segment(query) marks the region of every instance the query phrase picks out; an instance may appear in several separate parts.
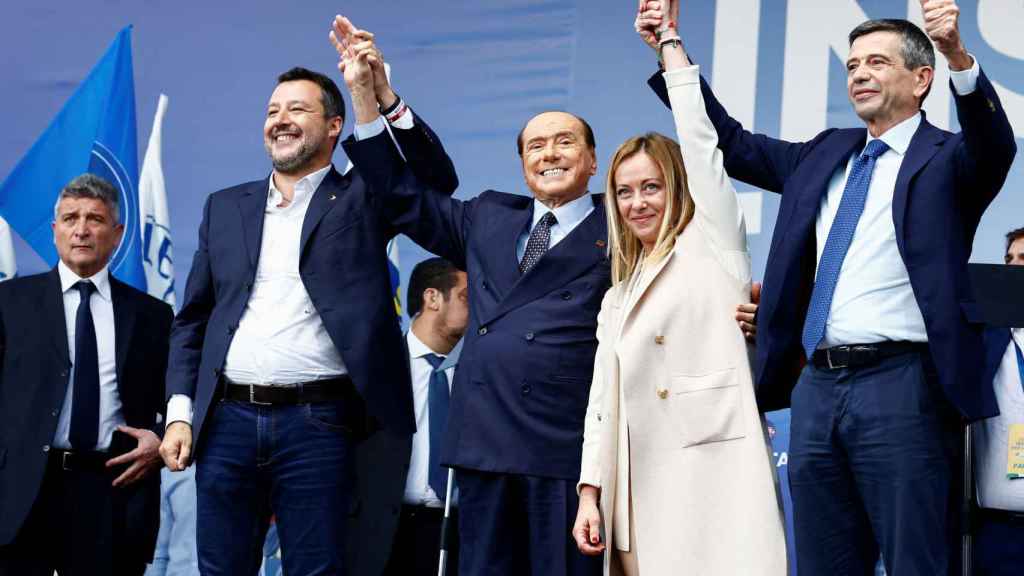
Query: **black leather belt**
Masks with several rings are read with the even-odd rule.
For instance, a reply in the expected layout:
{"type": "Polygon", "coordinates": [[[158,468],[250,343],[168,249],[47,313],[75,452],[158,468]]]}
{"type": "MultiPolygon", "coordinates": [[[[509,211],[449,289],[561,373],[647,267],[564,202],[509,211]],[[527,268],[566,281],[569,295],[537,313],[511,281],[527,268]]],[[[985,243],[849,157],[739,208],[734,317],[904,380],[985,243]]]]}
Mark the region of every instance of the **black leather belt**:
{"type": "Polygon", "coordinates": [[[113,455],[105,452],[89,451],[75,451],[59,449],[51,449],[49,453],[50,464],[56,468],[65,471],[74,471],[76,472],[85,471],[97,473],[105,473],[113,470],[106,467],[106,463],[113,455]]]}
{"type": "Polygon", "coordinates": [[[1024,512],[989,508],[979,508],[978,513],[982,519],[987,520],[1024,526],[1024,512]]]}
{"type": "MultiPolygon", "coordinates": [[[[402,503],[401,515],[407,517],[418,517],[423,519],[441,521],[444,516],[444,507],[432,507],[421,505],[413,505],[402,503]]],[[[452,517],[456,515],[457,510],[454,506],[451,510],[452,517]]]]}
{"type": "Polygon", "coordinates": [[[291,405],[337,401],[351,397],[354,392],[352,381],[348,374],[336,378],[283,385],[256,385],[235,383],[222,376],[221,381],[222,398],[262,405],[291,405]]]}
{"type": "Polygon", "coordinates": [[[812,356],[811,362],[815,367],[827,369],[854,368],[873,364],[890,357],[913,352],[922,352],[927,350],[927,344],[907,341],[888,341],[879,343],[867,344],[844,345],[816,350],[812,356]]]}

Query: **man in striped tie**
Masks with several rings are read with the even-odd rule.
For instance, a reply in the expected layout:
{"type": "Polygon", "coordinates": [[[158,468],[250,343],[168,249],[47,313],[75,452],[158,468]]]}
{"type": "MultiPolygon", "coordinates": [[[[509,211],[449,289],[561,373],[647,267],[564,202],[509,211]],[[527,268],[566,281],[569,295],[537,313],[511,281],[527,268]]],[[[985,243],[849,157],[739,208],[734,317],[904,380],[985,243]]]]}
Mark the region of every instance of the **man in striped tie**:
{"type": "MultiPolygon", "coordinates": [[[[846,61],[848,96],[864,128],[825,131],[805,143],[791,143],[748,132],[729,116],[705,85],[706,108],[716,127],[729,175],[782,196],[766,271],[757,322],[757,391],[762,411],[792,406],[789,472],[793,503],[797,562],[801,574],[870,575],[880,552],[890,574],[948,574],[956,565],[957,490],[963,422],[995,415],[997,408],[991,387],[981,384],[982,340],[966,266],[981,216],[1000,189],[1016,151],[1013,133],[993,87],[961,41],[958,25],[959,10],[953,0],[921,1],[925,32],[906,20],[868,20],[849,34],[850,51],[846,61]],[[932,85],[935,63],[933,42],[951,70],[951,87],[962,132],[953,134],[930,125],[920,107],[932,85]]],[[[660,18],[664,2],[647,2],[660,18]]],[[[664,85],[652,80],[652,87],[664,94],[664,85]]]]}

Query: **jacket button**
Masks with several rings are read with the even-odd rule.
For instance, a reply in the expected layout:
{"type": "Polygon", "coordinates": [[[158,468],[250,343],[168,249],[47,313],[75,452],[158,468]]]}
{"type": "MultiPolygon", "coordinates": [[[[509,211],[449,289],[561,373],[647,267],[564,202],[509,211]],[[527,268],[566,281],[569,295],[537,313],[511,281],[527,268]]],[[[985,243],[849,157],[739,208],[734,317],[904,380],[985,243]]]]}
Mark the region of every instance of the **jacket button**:
{"type": "Polygon", "coordinates": [[[529,383],[523,383],[521,387],[521,391],[522,395],[529,395],[532,389],[529,383]]]}
{"type": "Polygon", "coordinates": [[[483,327],[479,328],[478,333],[481,336],[486,335],[489,329],[485,326],[481,326],[483,327]]]}
{"type": "Polygon", "coordinates": [[[533,341],[535,337],[534,333],[532,332],[527,332],[524,337],[528,341],[533,341]]]}
{"type": "Polygon", "coordinates": [[[655,344],[659,345],[663,345],[664,343],[664,336],[662,335],[656,335],[654,339],[655,344]]]}
{"type": "Polygon", "coordinates": [[[596,416],[597,419],[600,423],[602,420],[602,416],[599,412],[596,416]]]}
{"type": "Polygon", "coordinates": [[[561,298],[566,301],[572,299],[572,295],[570,291],[565,291],[561,293],[561,298]]]}
{"type": "Polygon", "coordinates": [[[666,399],[668,396],[668,390],[664,388],[660,388],[657,390],[657,394],[660,399],[666,399]]]}
{"type": "Polygon", "coordinates": [[[59,410],[54,410],[51,412],[51,416],[55,416],[55,417],[59,415],[59,410]]]}
{"type": "Polygon", "coordinates": [[[48,453],[50,449],[50,447],[49,445],[45,445],[41,448],[44,453],[48,453]]]}

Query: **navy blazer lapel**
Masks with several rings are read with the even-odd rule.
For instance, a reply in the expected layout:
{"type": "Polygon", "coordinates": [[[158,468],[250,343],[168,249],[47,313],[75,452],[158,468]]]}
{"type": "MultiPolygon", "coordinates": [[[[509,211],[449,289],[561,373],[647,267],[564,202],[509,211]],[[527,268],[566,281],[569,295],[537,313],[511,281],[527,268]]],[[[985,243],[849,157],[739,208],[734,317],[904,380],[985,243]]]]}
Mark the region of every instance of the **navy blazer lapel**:
{"type": "Polygon", "coordinates": [[[242,227],[247,251],[252,269],[255,270],[258,262],[261,246],[262,232],[269,191],[269,178],[253,184],[238,198],[242,221],[242,227]]]}
{"type": "Polygon", "coordinates": [[[302,226],[300,245],[300,255],[304,253],[306,245],[316,227],[322,219],[333,207],[339,203],[338,194],[348,186],[351,178],[344,178],[332,167],[327,174],[311,198],[302,226]]]}
{"type": "Polygon", "coordinates": [[[548,250],[540,260],[525,274],[500,303],[489,317],[481,318],[481,324],[486,324],[513,309],[544,295],[574,279],[602,260],[606,259],[606,248],[607,234],[603,204],[597,196],[592,196],[596,207],[578,226],[556,245],[548,250]]]}
{"type": "Polygon", "coordinates": [[[904,228],[906,209],[908,204],[909,184],[912,179],[928,162],[935,155],[946,138],[946,134],[927,122],[923,110],[921,122],[911,141],[900,167],[895,186],[893,200],[893,217],[896,234],[896,238],[901,254],[904,252],[904,228]]]}
{"type": "MultiPolygon", "coordinates": [[[[798,224],[815,223],[820,208],[822,199],[827,193],[830,182],[836,171],[845,167],[851,156],[857,153],[864,147],[867,137],[866,129],[840,130],[834,140],[838,140],[824,151],[824,157],[817,162],[817,168],[813,173],[813,179],[809,181],[806,191],[800,197],[795,211],[799,213],[798,224]]],[[[792,228],[787,226],[782,229],[789,231],[792,228]]]]}
{"type": "Polygon", "coordinates": [[[525,207],[512,211],[510,216],[507,212],[501,212],[495,220],[490,234],[485,234],[483,244],[486,248],[487,253],[494,256],[483,260],[482,264],[485,269],[485,277],[490,279],[499,301],[506,298],[521,278],[517,249],[519,237],[528,227],[533,215],[533,200],[529,199],[528,203],[525,207]]]}
{"type": "Polygon", "coordinates": [[[119,391],[123,390],[123,372],[129,346],[131,342],[138,313],[135,299],[129,293],[130,288],[111,276],[110,280],[112,305],[114,316],[115,340],[115,356],[116,380],[119,391]]]}
{"type": "Polygon", "coordinates": [[[53,344],[58,355],[59,360],[65,367],[71,367],[66,320],[64,310],[63,293],[59,273],[56,267],[46,276],[46,287],[41,292],[40,320],[42,326],[50,326],[54,328],[50,331],[53,337],[53,344]]]}

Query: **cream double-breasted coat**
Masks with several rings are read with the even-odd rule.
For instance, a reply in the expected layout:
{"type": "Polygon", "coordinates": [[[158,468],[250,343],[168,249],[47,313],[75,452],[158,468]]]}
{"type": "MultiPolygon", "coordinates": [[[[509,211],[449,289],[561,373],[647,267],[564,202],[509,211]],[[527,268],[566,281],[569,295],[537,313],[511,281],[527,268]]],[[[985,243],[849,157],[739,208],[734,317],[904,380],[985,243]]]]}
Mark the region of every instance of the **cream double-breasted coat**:
{"type": "Polygon", "coordinates": [[[586,420],[580,483],[601,487],[600,507],[606,539],[605,574],[609,574],[611,552],[628,549],[630,515],[634,524],[638,567],[642,576],[668,575],[785,576],[787,568],[783,521],[771,452],[753,390],[749,347],[734,319],[736,305],[749,301],[751,274],[743,220],[735,191],[724,170],[715,132],[706,114],[700,88],[698,67],[694,66],[665,74],[695,211],[695,217],[678,237],[673,251],[658,262],[646,262],[638,277],[612,287],[605,296],[599,318],[599,345],[586,420]],[[628,505],[631,487],[633,507],[628,505]]]}

